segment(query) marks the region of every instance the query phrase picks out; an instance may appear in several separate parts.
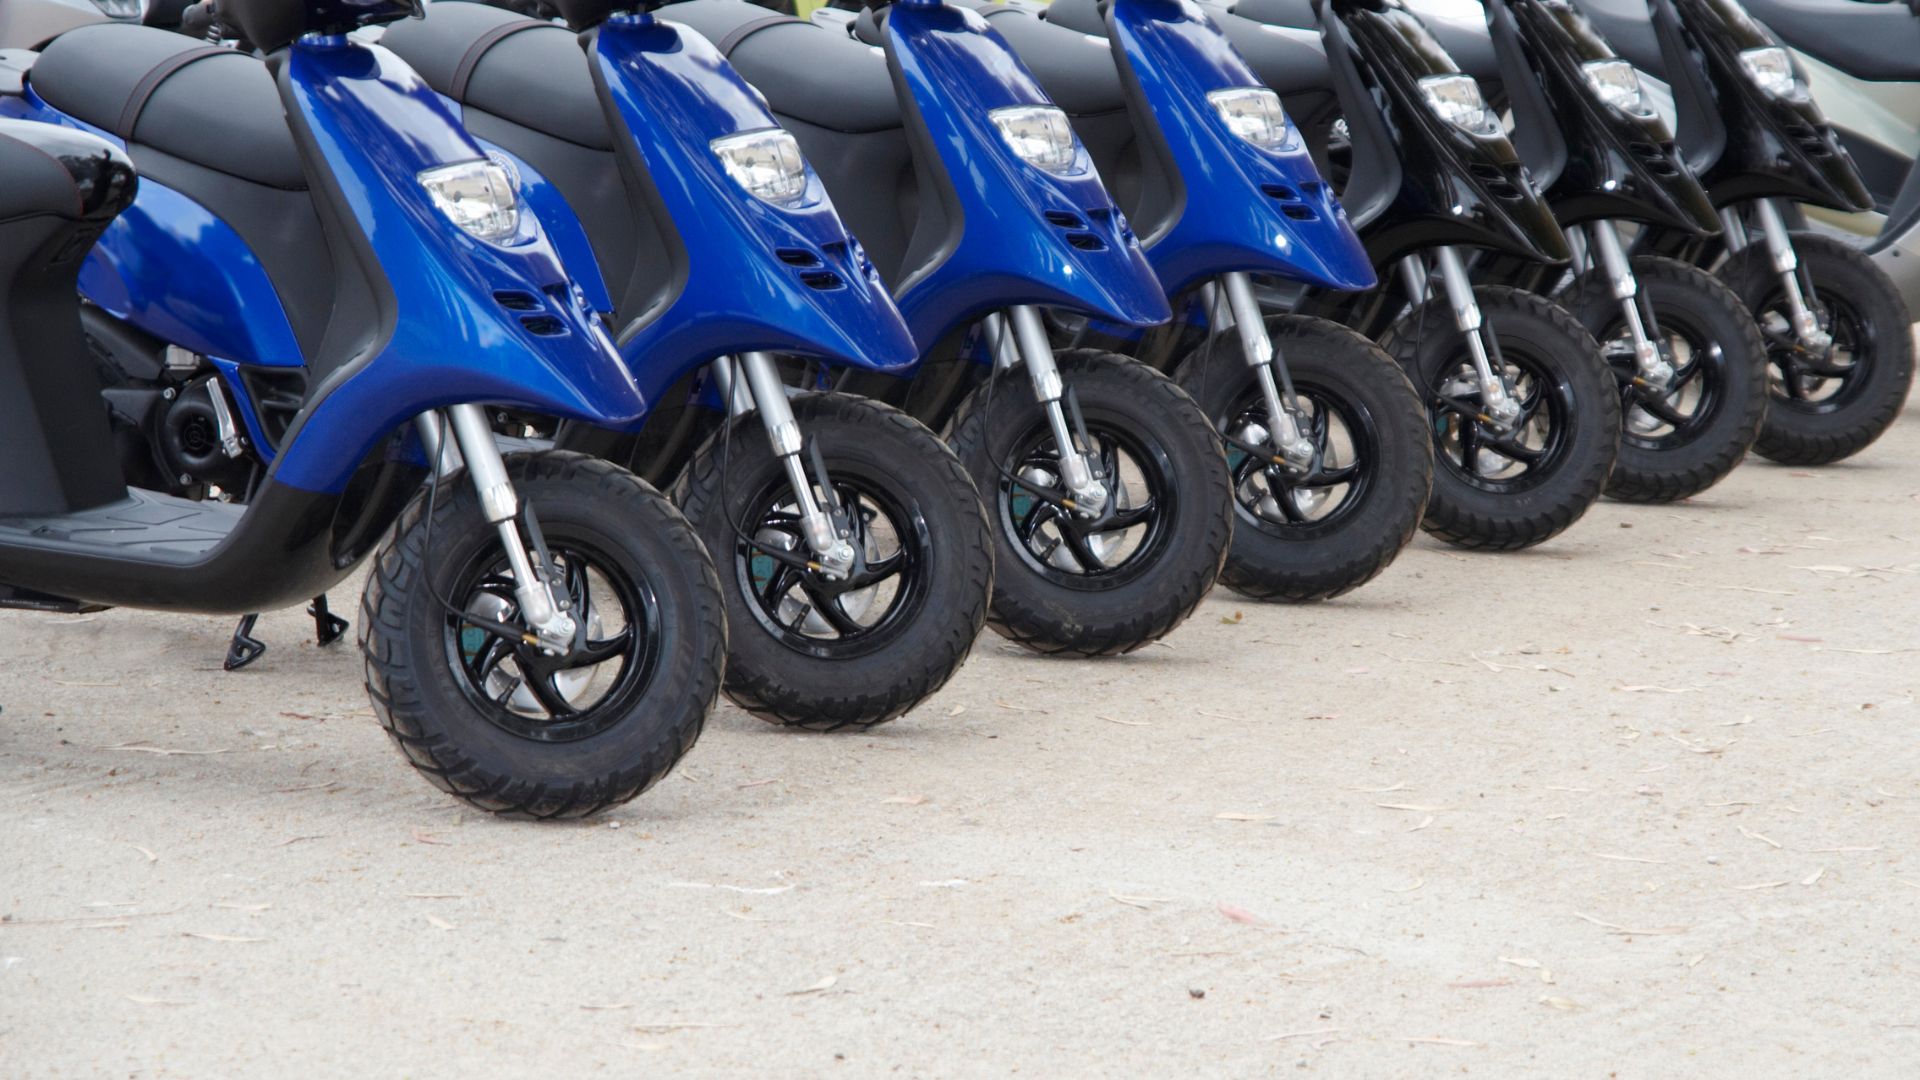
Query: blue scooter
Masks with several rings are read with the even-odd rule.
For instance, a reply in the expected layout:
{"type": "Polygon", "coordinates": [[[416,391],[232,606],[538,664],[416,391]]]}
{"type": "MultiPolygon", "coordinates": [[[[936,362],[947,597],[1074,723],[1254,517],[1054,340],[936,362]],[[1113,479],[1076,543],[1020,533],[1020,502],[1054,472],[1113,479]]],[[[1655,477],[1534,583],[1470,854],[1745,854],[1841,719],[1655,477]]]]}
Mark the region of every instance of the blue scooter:
{"type": "Polygon", "coordinates": [[[943,685],[964,661],[985,617],[993,571],[989,531],[973,481],[936,435],[891,407],[847,394],[819,392],[833,371],[907,371],[918,356],[912,338],[863,249],[847,233],[821,181],[757,96],[704,38],[639,12],[616,12],[613,0],[559,0],[563,26],[472,3],[435,3],[424,19],[391,27],[382,40],[458,108],[471,133],[507,156],[545,219],[575,239],[562,253],[598,308],[613,314],[622,353],[648,396],[668,406],[637,430],[571,425],[554,433],[560,445],[613,458],[667,484],[719,563],[732,631],[724,690],[737,704],[767,721],[822,730],[871,726],[901,715],[943,685]],[[787,396],[790,376],[810,391],[787,396]]]}
{"type": "Polygon", "coordinates": [[[1063,114],[981,15],[938,0],[903,0],[887,9],[878,48],[738,0],[694,0],[668,5],[658,14],[704,34],[758,90],[813,163],[893,292],[923,356],[914,378],[846,378],[839,384],[893,402],[948,436],[987,500],[994,526],[997,570],[990,624],[1004,636],[1039,652],[1086,656],[1122,653],[1155,641],[1186,618],[1214,583],[1231,536],[1231,493],[1219,463],[1220,447],[1202,411],[1169,379],[1129,358],[1085,348],[1056,354],[1049,334],[1047,308],[1138,327],[1163,322],[1170,309],[1133,232],[1063,114]],[[1024,368],[1029,391],[1000,386],[999,374],[1024,368]]]}
{"type": "Polygon", "coordinates": [[[1225,439],[1238,512],[1233,547],[1220,580],[1248,596],[1301,601],[1333,598],[1382,572],[1416,533],[1432,485],[1432,455],[1418,398],[1397,363],[1369,339],[1332,321],[1301,315],[1263,316],[1256,289],[1306,287],[1362,292],[1375,286],[1375,273],[1345,213],[1314,166],[1302,134],[1203,9],[1189,0],[1112,0],[1102,15],[1111,59],[1087,48],[1086,35],[1042,20],[1032,10],[995,4],[978,8],[1020,53],[1052,96],[1067,107],[1084,142],[1136,228],[1164,289],[1184,318],[1150,334],[1091,324],[1078,328],[1077,340],[1112,342],[1174,375],[1201,404],[1225,439]]]}
{"type": "Polygon", "coordinates": [[[353,43],[346,32],[417,11],[406,1],[232,0],[229,15],[270,55],[267,62],[131,25],[82,28],[52,43],[6,106],[58,122],[0,121],[0,259],[6,308],[0,323],[0,414],[13,441],[0,494],[0,604],[58,612],[112,605],[220,614],[273,609],[319,594],[374,554],[360,634],[373,710],[408,759],[436,785],[490,812],[539,817],[579,816],[637,796],[695,742],[718,688],[725,638],[719,584],[691,528],[656,491],[609,464],[569,453],[501,454],[488,411],[521,408],[607,426],[632,422],[648,405],[503,168],[487,159],[436,98],[392,54],[353,43]],[[304,359],[312,382],[245,505],[128,487],[120,471],[77,311],[77,280],[89,252],[129,282],[129,295],[204,332],[208,348],[249,372],[266,366],[263,339],[290,346],[299,325],[314,347],[271,356],[304,359]],[[198,235],[256,257],[223,266],[224,278],[168,293],[150,274],[191,281],[208,263],[151,261],[176,249],[134,240],[198,235]],[[207,310],[193,305],[222,291],[246,306],[207,310]],[[269,277],[262,264],[302,267],[296,277],[269,277]],[[249,186],[272,189],[244,207],[235,195],[249,186]],[[168,85],[167,73],[195,72],[185,87],[168,85]]]}

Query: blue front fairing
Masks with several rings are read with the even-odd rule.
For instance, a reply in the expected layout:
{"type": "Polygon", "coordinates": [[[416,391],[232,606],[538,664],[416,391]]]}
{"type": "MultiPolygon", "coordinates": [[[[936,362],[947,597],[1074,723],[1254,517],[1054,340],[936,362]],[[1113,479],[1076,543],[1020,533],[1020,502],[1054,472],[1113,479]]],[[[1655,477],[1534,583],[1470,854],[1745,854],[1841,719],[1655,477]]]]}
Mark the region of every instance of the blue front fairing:
{"type": "Polygon", "coordinates": [[[1172,218],[1145,241],[1148,257],[1167,292],[1174,295],[1207,278],[1236,271],[1260,273],[1339,290],[1365,290],[1377,284],[1373,267],[1345,212],[1314,166],[1301,133],[1288,121],[1286,143],[1272,150],[1256,146],[1230,132],[1209,101],[1210,92],[1263,85],[1199,5],[1189,0],[1113,0],[1108,16],[1111,46],[1124,77],[1132,80],[1159,130],[1139,133],[1143,139],[1159,136],[1176,171],[1180,196],[1172,218]]]}
{"type": "Polygon", "coordinates": [[[918,349],[873,266],[842,224],[817,176],[808,167],[806,190],[792,205],[775,205],[748,194],[727,172],[710,144],[719,138],[779,127],[759,94],[742,81],[711,43],[691,31],[644,16],[616,16],[597,29],[590,56],[622,122],[615,138],[631,139],[684,251],[684,276],[669,304],[620,331],[620,351],[650,399],[701,362],[747,350],[798,353],[886,372],[902,372],[917,362],[918,349]]]}
{"type": "MultiPolygon", "coordinates": [[[[907,122],[924,124],[926,143],[938,151],[952,203],[945,212],[959,219],[958,235],[943,259],[902,283],[895,297],[921,347],[930,347],[961,324],[988,312],[1022,304],[1055,306],[1134,325],[1156,325],[1170,316],[1166,298],[1128,224],[1101,183],[1084,150],[1067,174],[1049,173],[1014,156],[988,114],[1009,106],[1053,104],[1004,40],[975,12],[931,0],[902,0],[889,10],[886,22],[888,56],[906,90],[907,122]]],[[[940,198],[941,192],[922,191],[922,199],[940,198]]]]}
{"type": "Polygon", "coordinates": [[[518,234],[499,244],[484,243],[457,228],[434,206],[418,175],[430,169],[482,157],[479,147],[413,71],[384,49],[330,39],[305,39],[290,50],[283,77],[294,124],[305,124],[325,168],[367,240],[391,294],[393,327],[382,348],[351,361],[352,373],[308,411],[274,465],[277,480],[313,490],[340,490],[364,454],[394,428],[426,409],[478,401],[538,411],[607,427],[630,425],[648,406],[579,290],[572,285],[533,213],[521,213],[518,234]]]}

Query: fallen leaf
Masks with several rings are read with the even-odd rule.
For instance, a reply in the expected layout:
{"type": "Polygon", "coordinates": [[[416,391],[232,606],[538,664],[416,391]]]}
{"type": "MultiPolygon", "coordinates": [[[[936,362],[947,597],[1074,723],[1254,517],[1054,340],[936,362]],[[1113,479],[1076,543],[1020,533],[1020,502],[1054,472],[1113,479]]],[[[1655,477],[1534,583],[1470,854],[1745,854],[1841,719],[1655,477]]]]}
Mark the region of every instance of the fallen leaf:
{"type": "Polygon", "coordinates": [[[1425,883],[1424,877],[1420,877],[1414,884],[1404,888],[1387,888],[1385,891],[1396,893],[1409,893],[1417,890],[1423,887],[1425,883]]]}
{"type": "Polygon", "coordinates": [[[1240,924],[1263,927],[1270,925],[1264,919],[1245,909],[1222,902],[1217,905],[1218,912],[1229,920],[1240,924]]]}
{"type": "Polygon", "coordinates": [[[824,992],[832,988],[837,982],[837,976],[829,974],[813,985],[802,989],[788,992],[787,996],[798,996],[824,992]]]}
{"type": "Polygon", "coordinates": [[[1237,625],[1244,621],[1244,613],[1236,609],[1231,616],[1225,616],[1221,617],[1220,622],[1227,625],[1237,625]]]}
{"type": "Polygon", "coordinates": [[[1435,816],[1430,813],[1417,824],[1407,830],[1409,833],[1421,831],[1432,825],[1435,820],[1435,816]]]}
{"type": "Polygon", "coordinates": [[[456,929],[455,924],[431,914],[427,914],[425,918],[428,923],[438,929],[444,931],[451,931],[456,929]]]}
{"type": "Polygon", "coordinates": [[[158,855],[149,849],[139,845],[131,845],[137,851],[143,855],[149,863],[157,862],[158,855]]]}
{"type": "Polygon", "coordinates": [[[1816,871],[1800,881],[1801,886],[1811,886],[1817,883],[1825,873],[1825,867],[1814,870],[1816,871]]]}
{"type": "Polygon", "coordinates": [[[1581,1008],[1576,1001],[1562,997],[1544,997],[1540,999],[1540,1003],[1556,1009],[1567,1010],[1574,1010],[1581,1008]]]}

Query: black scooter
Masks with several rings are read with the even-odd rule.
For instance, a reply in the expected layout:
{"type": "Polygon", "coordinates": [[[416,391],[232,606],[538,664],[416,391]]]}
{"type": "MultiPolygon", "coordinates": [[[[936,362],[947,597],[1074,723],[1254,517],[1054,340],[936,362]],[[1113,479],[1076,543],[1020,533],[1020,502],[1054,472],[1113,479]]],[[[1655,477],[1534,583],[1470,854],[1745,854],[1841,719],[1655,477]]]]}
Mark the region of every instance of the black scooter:
{"type": "Polygon", "coordinates": [[[1912,384],[1914,361],[1910,313],[1894,284],[1866,253],[1833,237],[1789,228],[1790,201],[1851,213],[1874,205],[1858,169],[1813,100],[1786,50],[1734,0],[1579,0],[1580,8],[1623,55],[1670,82],[1678,115],[1678,140],[1690,165],[1701,177],[1724,222],[1724,238],[1708,239],[1657,229],[1639,247],[1714,269],[1752,310],[1766,340],[1772,367],[1770,411],[1755,448],[1770,459],[1792,464],[1824,464],[1853,455],[1877,439],[1898,415],[1912,384]]]}
{"type": "Polygon", "coordinates": [[[1707,271],[1680,260],[1652,254],[1630,255],[1620,226],[1707,241],[1721,230],[1713,207],[1630,64],[1618,58],[1579,12],[1560,0],[1486,0],[1485,10],[1501,80],[1500,93],[1512,111],[1514,144],[1573,245],[1573,276],[1556,298],[1598,339],[1619,383],[1625,425],[1620,455],[1608,484],[1609,495],[1632,501],[1666,503],[1712,487],[1738,464],[1757,435],[1766,408],[1767,352],[1756,326],[1739,297],[1707,271]]]}

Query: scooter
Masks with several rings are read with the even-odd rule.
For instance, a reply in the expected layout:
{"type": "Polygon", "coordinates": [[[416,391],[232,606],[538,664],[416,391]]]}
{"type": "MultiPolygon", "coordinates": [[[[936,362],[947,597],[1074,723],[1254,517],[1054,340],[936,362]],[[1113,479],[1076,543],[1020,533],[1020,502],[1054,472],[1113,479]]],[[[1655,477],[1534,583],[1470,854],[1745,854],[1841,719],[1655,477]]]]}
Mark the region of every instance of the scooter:
{"type": "Polygon", "coordinates": [[[1920,136],[1920,11],[1905,3],[1863,3],[1852,0],[1747,0],[1745,6],[1782,44],[1792,47],[1796,68],[1858,167],[1875,205],[1871,212],[1844,215],[1816,208],[1807,216],[1857,237],[1864,250],[1898,287],[1910,312],[1920,308],[1920,136]]]}
{"type": "MultiPolygon", "coordinates": [[[[1619,394],[1596,341],[1565,311],[1535,291],[1571,257],[1565,236],[1530,181],[1496,114],[1401,0],[1328,0],[1316,6],[1327,71],[1272,66],[1275,57],[1300,56],[1301,49],[1247,51],[1253,71],[1288,98],[1323,174],[1334,184],[1376,267],[1394,271],[1376,292],[1354,296],[1311,291],[1294,310],[1335,318],[1379,340],[1404,366],[1427,406],[1436,459],[1433,495],[1423,526],[1432,534],[1462,546],[1510,550],[1543,542],[1573,524],[1600,495],[1621,441],[1619,394]],[[1506,284],[1475,286],[1468,270],[1469,256],[1480,266],[1502,266],[1506,284]]],[[[1085,30],[1093,0],[1059,0],[1048,19],[1085,30]]],[[[1231,39],[1264,31],[1244,26],[1226,31],[1231,39]]]]}
{"type": "Polygon", "coordinates": [[[1486,0],[1485,15],[1501,76],[1500,93],[1511,111],[1515,147],[1573,245],[1573,278],[1554,296],[1600,341],[1619,385],[1625,426],[1620,454],[1608,483],[1609,495],[1634,502],[1669,502],[1693,495],[1717,483],[1739,463],[1759,432],[1766,406],[1767,348],[1742,300],[1706,270],[1676,259],[1649,254],[1631,255],[1621,227],[1702,239],[1718,236],[1720,221],[1633,67],[1616,56],[1583,16],[1561,0],[1486,0]]]}
{"type": "Polygon", "coordinates": [[[974,482],[937,435],[888,406],[844,393],[819,392],[832,372],[908,370],[918,356],[913,339],[861,247],[848,234],[819,178],[753,92],[703,38],[607,0],[558,0],[564,26],[480,4],[433,3],[424,19],[391,27],[382,40],[458,108],[471,133],[507,157],[547,219],[568,223],[562,254],[597,308],[613,313],[622,354],[650,397],[669,406],[632,429],[569,425],[549,433],[560,446],[612,457],[673,491],[720,565],[732,633],[724,692],[744,709],[766,721],[821,730],[872,726],[902,715],[945,683],[963,663],[983,623],[993,576],[989,529],[974,482]],[[785,376],[807,367],[806,392],[789,397],[785,376]]]}
{"type": "Polygon", "coordinates": [[[1661,231],[1647,238],[1642,248],[1713,268],[1752,310],[1766,340],[1773,369],[1768,415],[1755,447],[1764,456],[1790,464],[1825,464],[1856,454],[1884,433],[1904,405],[1915,374],[1910,312],[1895,285],[1865,252],[1834,237],[1788,228],[1791,201],[1848,213],[1868,210],[1874,204],[1857,168],[1778,41],[1734,0],[1580,0],[1579,7],[1623,54],[1669,80],[1678,112],[1679,144],[1722,215],[1725,237],[1717,243],[1661,231]]]}
{"type": "MultiPolygon", "coordinates": [[[[577,817],[633,798],[666,773],[696,740],[718,690],[726,637],[717,578],[691,527],[656,491],[612,465],[569,453],[501,454],[488,419],[492,408],[540,410],[602,425],[628,423],[648,404],[563,269],[538,219],[432,94],[389,53],[354,44],[348,30],[409,15],[412,4],[231,0],[231,17],[270,53],[267,63],[141,26],[87,26],[55,40],[10,101],[50,122],[2,120],[0,209],[6,312],[0,323],[0,409],[15,439],[0,518],[0,605],[50,611],[91,611],[109,605],[208,613],[272,610],[324,592],[373,555],[359,631],[374,713],[406,757],[437,786],[495,814],[577,817]],[[282,305],[264,269],[206,283],[198,296],[246,297],[243,321],[196,315],[250,369],[255,333],[286,334],[297,317],[319,343],[307,359],[314,382],[246,504],[185,499],[125,484],[79,323],[77,283],[83,263],[149,249],[126,243],[137,233],[200,233],[212,248],[246,244],[229,220],[257,224],[226,198],[260,171],[295,168],[300,186],[251,205],[304,259],[282,305]],[[198,73],[192,94],[151,74],[167,67],[198,73]],[[214,218],[202,200],[236,208],[233,219],[214,218]],[[121,120],[131,138],[101,130],[121,120]]],[[[132,281],[153,267],[121,263],[132,281]]]]}
{"type": "Polygon", "coordinates": [[[1360,586],[1386,568],[1418,529],[1432,483],[1432,452],[1419,399],[1393,358],[1352,328],[1304,315],[1263,315],[1254,280],[1348,291],[1369,290],[1377,281],[1364,249],[1274,93],[1261,83],[1201,7],[1189,0],[1113,0],[1103,15],[1110,59],[1088,49],[1085,36],[1021,8],[982,4],[977,8],[1014,47],[1052,97],[1061,103],[1138,233],[1161,284],[1184,319],[1146,332],[1083,320],[1069,327],[1075,339],[1123,349],[1175,375],[1207,412],[1225,441],[1238,511],[1233,546],[1220,580],[1245,596],[1303,601],[1330,598],[1360,586]]]}
{"type": "Polygon", "coordinates": [[[1213,584],[1229,545],[1234,509],[1218,441],[1204,413],[1172,380],[1131,359],[1087,348],[1055,353],[1046,308],[1120,323],[1149,326],[1169,318],[1168,304],[1125,215],[1116,208],[1067,118],[980,14],[933,0],[907,0],[885,9],[881,49],[737,0],[692,0],[659,11],[713,41],[747,80],[765,94],[776,117],[795,136],[895,295],[923,356],[913,379],[847,376],[839,384],[898,404],[948,437],[982,491],[994,524],[997,571],[990,624],[1004,636],[1035,651],[1087,656],[1128,652],[1161,637],[1186,618],[1213,584]],[[1031,393],[1000,385],[1001,375],[1022,370],[1031,393]]]}

